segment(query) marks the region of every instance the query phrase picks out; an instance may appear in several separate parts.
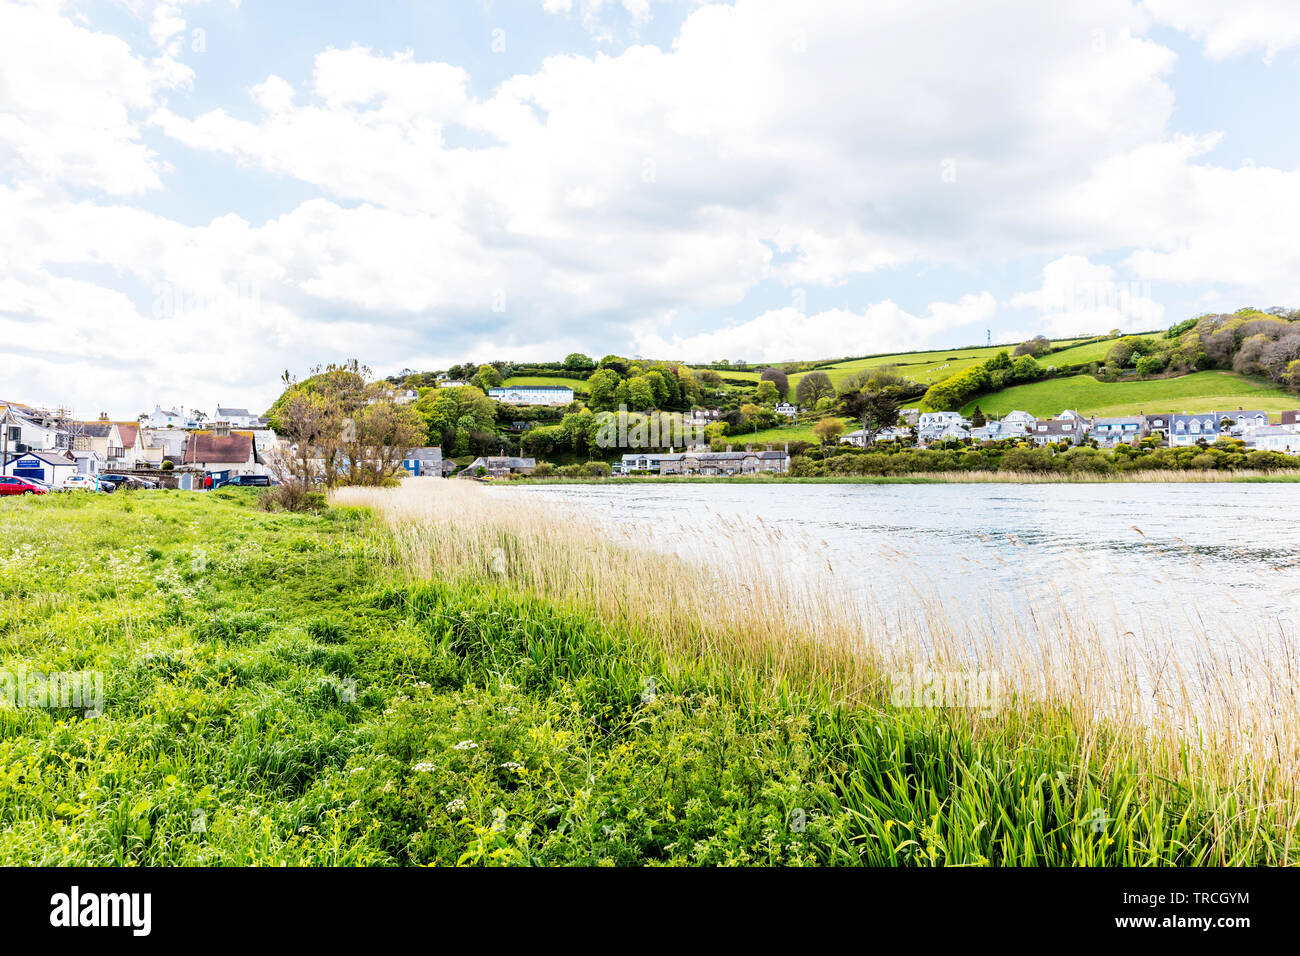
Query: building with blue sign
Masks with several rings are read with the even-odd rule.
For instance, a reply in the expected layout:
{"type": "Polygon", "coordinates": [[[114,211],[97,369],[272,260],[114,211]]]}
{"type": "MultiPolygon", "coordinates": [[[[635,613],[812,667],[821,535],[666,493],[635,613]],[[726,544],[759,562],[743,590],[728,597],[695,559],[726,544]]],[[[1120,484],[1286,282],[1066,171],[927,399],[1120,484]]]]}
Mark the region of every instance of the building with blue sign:
{"type": "Polygon", "coordinates": [[[60,488],[67,477],[78,473],[78,463],[61,453],[52,451],[33,451],[9,456],[8,460],[4,463],[3,474],[38,482],[52,488],[60,488]]]}

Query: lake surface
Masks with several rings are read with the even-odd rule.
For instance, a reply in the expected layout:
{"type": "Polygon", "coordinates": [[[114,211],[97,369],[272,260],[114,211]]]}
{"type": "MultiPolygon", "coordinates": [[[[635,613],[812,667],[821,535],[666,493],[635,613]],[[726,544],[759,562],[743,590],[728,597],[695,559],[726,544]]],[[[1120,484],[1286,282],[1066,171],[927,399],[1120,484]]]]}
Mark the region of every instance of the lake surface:
{"type": "Polygon", "coordinates": [[[1057,601],[1119,633],[1173,635],[1194,625],[1211,636],[1262,630],[1290,641],[1300,634],[1300,484],[1008,484],[892,485],[820,484],[718,484],[556,485],[494,489],[494,493],[525,496],[580,510],[583,515],[625,530],[660,547],[707,558],[711,540],[740,528],[771,547],[790,574],[814,576],[832,569],[835,585],[885,610],[908,605],[920,593],[939,595],[956,615],[991,621],[1008,613],[1032,616],[1036,602],[1057,601]]]}

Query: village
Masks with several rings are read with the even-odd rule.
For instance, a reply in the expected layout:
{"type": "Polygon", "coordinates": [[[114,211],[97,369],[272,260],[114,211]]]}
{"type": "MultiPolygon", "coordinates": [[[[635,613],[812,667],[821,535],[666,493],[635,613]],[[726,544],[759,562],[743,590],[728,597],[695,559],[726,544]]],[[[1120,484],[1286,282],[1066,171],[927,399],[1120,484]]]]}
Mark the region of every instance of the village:
{"type": "MultiPolygon", "coordinates": [[[[9,401],[0,403],[0,492],[6,494],[78,489],[107,491],[166,487],[200,491],[230,485],[275,485],[278,480],[276,461],[287,449],[267,418],[244,407],[218,405],[211,416],[193,409],[157,406],[133,420],[114,420],[105,412],[93,420],[80,420],[61,407],[53,409],[9,401]]],[[[824,444],[866,448],[891,443],[899,447],[931,448],[1024,446],[1065,448],[1087,444],[1095,448],[1212,446],[1223,438],[1237,441],[1246,449],[1300,456],[1300,410],[1284,411],[1275,422],[1266,411],[1243,409],[1189,413],[1143,413],[1114,417],[1088,416],[1067,408],[1052,418],[1039,418],[1025,411],[1011,411],[1000,418],[903,408],[894,425],[833,435],[824,444]]],[[[650,442],[620,436],[609,463],[596,462],[577,477],[628,476],[728,477],[789,474],[792,460],[791,442],[742,442],[741,436],[706,442],[705,429],[721,420],[722,410],[698,408],[676,415],[676,431],[652,432],[650,442]]],[[[480,455],[459,463],[444,457],[442,447],[432,445],[402,450],[399,475],[491,479],[551,476],[551,464],[528,455],[480,455]]],[[[490,387],[487,397],[503,406],[580,407],[572,388],[553,386],[490,387]]],[[[791,423],[810,420],[799,407],[783,401],[773,407],[776,417],[791,423]]],[[[397,389],[391,394],[394,404],[408,404],[420,398],[416,389],[397,389]]],[[[438,388],[473,387],[441,377],[438,388]]]]}

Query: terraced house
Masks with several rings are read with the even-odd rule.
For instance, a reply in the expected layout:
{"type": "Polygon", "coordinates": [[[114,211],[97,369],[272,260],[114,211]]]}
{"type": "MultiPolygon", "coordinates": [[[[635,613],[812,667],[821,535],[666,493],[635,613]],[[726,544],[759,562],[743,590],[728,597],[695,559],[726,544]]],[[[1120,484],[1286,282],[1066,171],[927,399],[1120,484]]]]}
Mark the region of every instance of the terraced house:
{"type": "Polygon", "coordinates": [[[1140,415],[1106,418],[1097,418],[1092,421],[1089,434],[1101,447],[1113,447],[1119,444],[1130,444],[1139,441],[1147,435],[1146,419],[1140,415]]]}
{"type": "Polygon", "coordinates": [[[620,470],[624,474],[633,471],[652,471],[662,475],[718,476],[728,477],[763,473],[784,474],[789,470],[790,457],[787,446],[778,452],[769,443],[763,451],[755,451],[748,447],[743,451],[734,451],[730,445],[724,452],[698,451],[693,450],[680,453],[636,453],[623,455],[620,470]]]}

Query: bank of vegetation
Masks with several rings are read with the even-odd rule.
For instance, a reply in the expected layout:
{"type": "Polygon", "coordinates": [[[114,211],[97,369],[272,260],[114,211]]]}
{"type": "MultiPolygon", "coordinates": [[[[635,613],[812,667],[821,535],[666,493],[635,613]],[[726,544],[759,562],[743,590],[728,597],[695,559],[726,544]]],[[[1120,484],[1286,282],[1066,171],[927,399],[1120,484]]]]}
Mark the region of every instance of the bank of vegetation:
{"type": "Polygon", "coordinates": [[[346,487],[323,513],[261,512],[253,490],[8,500],[0,510],[0,621],[9,672],[101,671],[106,677],[103,716],[57,707],[0,708],[0,861],[10,864],[142,865],[669,864],[1221,864],[1294,862],[1296,715],[1283,661],[1263,671],[1211,640],[1195,644],[1201,666],[1220,676],[1212,688],[1165,671],[1155,718],[1128,694],[1146,667],[1137,647],[1110,654],[1092,623],[1070,619],[1050,655],[991,633],[922,641],[909,629],[943,621],[944,607],[923,602],[911,624],[865,619],[838,587],[803,588],[769,573],[749,541],[721,534],[713,563],[658,555],[569,513],[553,514],[473,484],[408,482],[399,489],[346,487]],[[968,674],[992,672],[993,707],[899,693],[931,672],[968,674]]]}

